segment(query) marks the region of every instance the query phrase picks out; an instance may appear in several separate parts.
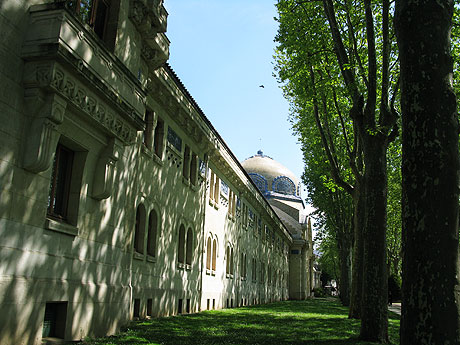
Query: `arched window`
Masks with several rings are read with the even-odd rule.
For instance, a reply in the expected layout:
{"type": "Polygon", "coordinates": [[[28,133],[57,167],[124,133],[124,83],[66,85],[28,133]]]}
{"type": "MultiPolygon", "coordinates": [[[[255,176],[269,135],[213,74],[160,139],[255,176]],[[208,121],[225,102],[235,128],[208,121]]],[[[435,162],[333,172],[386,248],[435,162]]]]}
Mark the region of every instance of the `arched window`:
{"type": "Polygon", "coordinates": [[[143,204],[139,204],[137,208],[136,215],[135,232],[134,237],[134,250],[139,253],[143,254],[144,252],[144,243],[145,225],[145,221],[146,213],[145,208],[143,204]]]}
{"type": "Polygon", "coordinates": [[[212,251],[212,270],[215,271],[216,269],[216,264],[217,244],[217,240],[215,239],[213,240],[212,251]]]}
{"type": "Polygon", "coordinates": [[[247,275],[247,256],[248,255],[244,254],[244,276],[246,279],[247,275]]]}
{"type": "Polygon", "coordinates": [[[233,263],[234,259],[234,252],[233,248],[231,248],[230,255],[230,274],[233,275],[234,273],[234,267],[233,263]]]}
{"type": "Polygon", "coordinates": [[[187,265],[191,265],[192,261],[193,241],[193,233],[191,228],[189,228],[187,232],[186,245],[186,263],[187,265]]]}
{"type": "Polygon", "coordinates": [[[211,237],[208,237],[206,249],[207,256],[206,259],[206,269],[209,270],[211,269],[211,254],[212,249],[211,244],[211,237]]]}
{"type": "Polygon", "coordinates": [[[241,253],[241,277],[245,279],[246,277],[246,272],[247,270],[246,265],[247,267],[246,259],[246,255],[245,253],[241,253]]]}
{"type": "Polygon", "coordinates": [[[241,269],[240,274],[243,279],[244,277],[244,253],[241,253],[241,269]]]}
{"type": "Polygon", "coordinates": [[[289,178],[285,176],[280,176],[276,178],[275,178],[272,184],[272,190],[279,193],[291,195],[296,195],[296,188],[294,182],[289,178]]]}
{"type": "Polygon", "coordinates": [[[250,176],[252,180],[256,185],[257,187],[262,193],[267,192],[268,188],[268,184],[266,178],[263,176],[259,174],[255,173],[249,173],[248,175],[250,176]]]}
{"type": "Polygon", "coordinates": [[[226,251],[226,274],[230,274],[230,247],[228,244],[226,251]]]}
{"type": "Polygon", "coordinates": [[[268,284],[271,284],[271,265],[269,264],[267,264],[267,272],[268,284]]]}
{"type": "Polygon", "coordinates": [[[148,232],[147,241],[147,254],[153,257],[157,256],[156,255],[156,243],[157,233],[158,219],[157,214],[155,210],[151,210],[150,214],[149,215],[148,232]]]}
{"type": "Polygon", "coordinates": [[[184,258],[185,256],[185,229],[184,225],[181,225],[179,230],[178,249],[178,262],[184,264],[185,262],[184,258]]]}

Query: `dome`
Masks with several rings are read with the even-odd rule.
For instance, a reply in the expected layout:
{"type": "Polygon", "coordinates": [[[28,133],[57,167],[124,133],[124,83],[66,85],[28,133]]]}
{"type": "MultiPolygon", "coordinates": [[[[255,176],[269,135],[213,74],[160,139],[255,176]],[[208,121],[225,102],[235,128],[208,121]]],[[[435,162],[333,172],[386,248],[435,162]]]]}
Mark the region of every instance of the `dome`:
{"type": "Polygon", "coordinates": [[[245,160],[241,163],[243,167],[255,183],[262,193],[268,193],[272,192],[287,195],[299,197],[299,182],[295,175],[291,171],[281,164],[270,157],[263,154],[263,152],[259,150],[257,154],[245,160]]]}

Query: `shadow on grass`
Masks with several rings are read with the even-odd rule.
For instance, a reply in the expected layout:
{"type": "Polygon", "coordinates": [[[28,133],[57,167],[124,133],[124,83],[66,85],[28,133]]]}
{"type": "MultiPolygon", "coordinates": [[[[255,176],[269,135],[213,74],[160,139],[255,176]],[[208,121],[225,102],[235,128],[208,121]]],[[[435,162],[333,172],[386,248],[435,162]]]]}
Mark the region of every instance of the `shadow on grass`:
{"type": "MultiPolygon", "coordinates": [[[[142,322],[133,323],[119,335],[106,338],[94,339],[85,343],[89,345],[103,345],[113,344],[117,345],[154,344],[180,345],[199,344],[268,344],[285,345],[290,344],[335,345],[357,344],[362,345],[371,343],[359,341],[358,337],[360,324],[358,320],[351,320],[347,318],[348,310],[335,300],[315,299],[304,301],[291,301],[248,307],[215,311],[205,311],[198,314],[184,315],[166,318],[160,318],[142,322]]],[[[399,344],[399,319],[397,315],[390,313],[389,327],[390,341],[394,344],[399,344]]]]}

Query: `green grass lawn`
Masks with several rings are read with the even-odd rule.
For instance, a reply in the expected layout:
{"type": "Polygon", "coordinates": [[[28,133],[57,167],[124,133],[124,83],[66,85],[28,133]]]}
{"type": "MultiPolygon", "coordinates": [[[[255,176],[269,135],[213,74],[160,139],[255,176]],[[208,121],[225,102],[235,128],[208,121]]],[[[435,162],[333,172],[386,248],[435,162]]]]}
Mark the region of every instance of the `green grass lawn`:
{"type": "MultiPolygon", "coordinates": [[[[351,320],[347,318],[348,309],[341,306],[337,300],[329,299],[313,299],[304,301],[290,301],[247,307],[210,311],[206,311],[196,314],[183,315],[133,323],[121,333],[116,336],[87,340],[84,345],[132,345],[136,344],[151,345],[161,344],[176,345],[199,344],[245,344],[249,345],[262,344],[266,345],[303,344],[315,345],[338,344],[357,344],[362,345],[371,343],[358,341],[360,323],[356,320],[351,320]]],[[[399,316],[389,312],[389,336],[392,344],[399,344],[399,316]]]]}

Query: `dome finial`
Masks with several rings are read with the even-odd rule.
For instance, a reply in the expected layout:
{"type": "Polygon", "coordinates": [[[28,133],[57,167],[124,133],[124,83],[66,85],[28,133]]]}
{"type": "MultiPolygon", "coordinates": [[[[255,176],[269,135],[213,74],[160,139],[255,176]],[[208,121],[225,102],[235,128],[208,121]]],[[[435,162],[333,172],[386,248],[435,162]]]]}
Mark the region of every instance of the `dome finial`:
{"type": "Polygon", "coordinates": [[[263,156],[263,152],[260,148],[257,152],[258,155],[263,156]]]}

